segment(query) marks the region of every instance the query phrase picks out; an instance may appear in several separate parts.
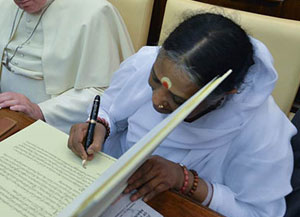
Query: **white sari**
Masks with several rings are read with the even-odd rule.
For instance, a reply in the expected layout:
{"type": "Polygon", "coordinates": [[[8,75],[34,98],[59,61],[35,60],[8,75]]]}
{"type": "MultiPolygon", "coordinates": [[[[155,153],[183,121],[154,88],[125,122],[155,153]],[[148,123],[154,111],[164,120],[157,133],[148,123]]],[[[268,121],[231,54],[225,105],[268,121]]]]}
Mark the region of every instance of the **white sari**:
{"type": "MultiPolygon", "coordinates": [[[[293,167],[292,163],[293,157],[289,139],[297,132],[294,127],[275,103],[271,95],[277,78],[277,74],[273,66],[271,55],[263,44],[255,39],[251,39],[255,50],[254,58],[255,64],[250,68],[245,80],[238,93],[228,98],[222,106],[191,123],[182,122],[175,129],[161,144],[153,153],[173,161],[185,164],[188,168],[196,170],[200,176],[213,184],[214,194],[209,207],[226,216],[267,216],[284,216],[285,206],[284,196],[291,192],[290,179],[293,167]]],[[[124,62],[116,73],[111,85],[102,98],[101,108],[99,115],[109,120],[112,132],[111,136],[104,145],[104,151],[111,155],[118,157],[127,150],[168,115],[157,113],[152,106],[151,96],[152,92],[148,82],[150,71],[158,53],[159,47],[145,47],[135,55],[124,62]]]]}

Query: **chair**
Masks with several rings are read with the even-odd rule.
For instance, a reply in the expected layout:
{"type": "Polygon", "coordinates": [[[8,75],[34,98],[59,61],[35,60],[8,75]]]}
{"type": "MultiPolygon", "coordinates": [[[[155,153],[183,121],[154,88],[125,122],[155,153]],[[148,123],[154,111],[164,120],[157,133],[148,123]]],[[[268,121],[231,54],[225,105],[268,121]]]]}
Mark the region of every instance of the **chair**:
{"type": "Polygon", "coordinates": [[[132,40],[135,51],[142,47],[146,45],[150,24],[151,19],[154,0],[107,0],[117,8],[123,18],[128,30],[130,36],[132,40]]]}
{"type": "Polygon", "coordinates": [[[294,169],[291,182],[293,189],[293,191],[287,196],[286,197],[287,209],[286,213],[284,217],[299,217],[300,215],[300,202],[299,204],[300,198],[300,111],[299,109],[292,120],[292,123],[297,127],[298,133],[292,138],[291,142],[294,154],[294,169]]]}
{"type": "Polygon", "coordinates": [[[279,79],[272,94],[275,100],[283,112],[287,114],[289,113],[299,86],[300,78],[300,22],[296,21],[278,18],[224,8],[190,0],[168,0],[167,2],[160,38],[160,42],[167,37],[168,33],[182,20],[182,15],[192,11],[194,13],[197,11],[210,11],[208,12],[224,11],[226,15],[234,16],[238,22],[249,34],[263,42],[267,46],[274,58],[274,64],[279,76],[279,79]]]}

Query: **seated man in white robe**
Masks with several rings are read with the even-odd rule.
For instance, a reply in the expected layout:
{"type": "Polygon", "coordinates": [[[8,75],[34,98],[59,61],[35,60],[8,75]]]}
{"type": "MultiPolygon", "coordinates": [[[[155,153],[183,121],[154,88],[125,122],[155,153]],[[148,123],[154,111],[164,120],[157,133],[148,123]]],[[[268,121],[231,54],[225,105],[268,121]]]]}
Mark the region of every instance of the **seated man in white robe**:
{"type": "Polygon", "coordinates": [[[112,74],[118,68],[121,61],[134,53],[130,38],[120,15],[112,5],[105,0],[20,0],[0,0],[0,51],[1,65],[0,70],[1,78],[0,107],[22,112],[36,119],[41,119],[62,130],[68,132],[72,124],[84,121],[86,117],[86,108],[97,93],[101,95],[109,85],[112,74]]]}

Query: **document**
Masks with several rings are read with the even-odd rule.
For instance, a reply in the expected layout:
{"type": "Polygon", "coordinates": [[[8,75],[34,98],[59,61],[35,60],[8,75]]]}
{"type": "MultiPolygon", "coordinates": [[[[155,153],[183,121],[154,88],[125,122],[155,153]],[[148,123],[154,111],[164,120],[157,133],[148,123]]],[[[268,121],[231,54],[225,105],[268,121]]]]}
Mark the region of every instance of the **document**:
{"type": "Polygon", "coordinates": [[[81,165],[81,159],[67,148],[68,135],[60,131],[41,121],[38,121],[23,130],[0,143],[0,216],[7,217],[47,217],[56,216],[69,204],[100,176],[107,169],[115,162],[115,159],[103,153],[96,154],[96,159],[90,162],[85,170],[81,165]]]}
{"type": "Polygon", "coordinates": [[[121,195],[114,203],[109,206],[106,210],[100,217],[163,217],[163,216],[153,209],[140,199],[136,201],[132,202],[130,200],[130,194],[125,194],[127,195],[121,195]]]}

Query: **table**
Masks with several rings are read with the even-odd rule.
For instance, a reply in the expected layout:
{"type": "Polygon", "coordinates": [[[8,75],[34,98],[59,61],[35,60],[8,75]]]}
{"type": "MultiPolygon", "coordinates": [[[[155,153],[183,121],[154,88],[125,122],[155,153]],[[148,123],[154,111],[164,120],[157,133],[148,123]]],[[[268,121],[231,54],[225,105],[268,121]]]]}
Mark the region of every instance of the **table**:
{"type": "MultiPolygon", "coordinates": [[[[221,215],[205,207],[204,207],[197,203],[190,200],[189,198],[185,197],[174,191],[169,190],[158,195],[148,202],[148,206],[149,205],[160,213],[165,217],[221,217],[221,215]]],[[[20,112],[15,112],[8,109],[0,109],[0,118],[4,117],[8,117],[18,122],[15,126],[2,136],[0,137],[0,141],[1,141],[13,134],[33,123],[35,120],[31,118],[20,112]]]]}
{"type": "Polygon", "coordinates": [[[16,121],[17,121],[17,123],[14,127],[4,134],[5,135],[0,136],[0,141],[1,141],[13,134],[26,127],[33,123],[35,120],[31,118],[23,113],[19,112],[15,112],[8,109],[0,109],[0,118],[7,117],[16,121]]]}

